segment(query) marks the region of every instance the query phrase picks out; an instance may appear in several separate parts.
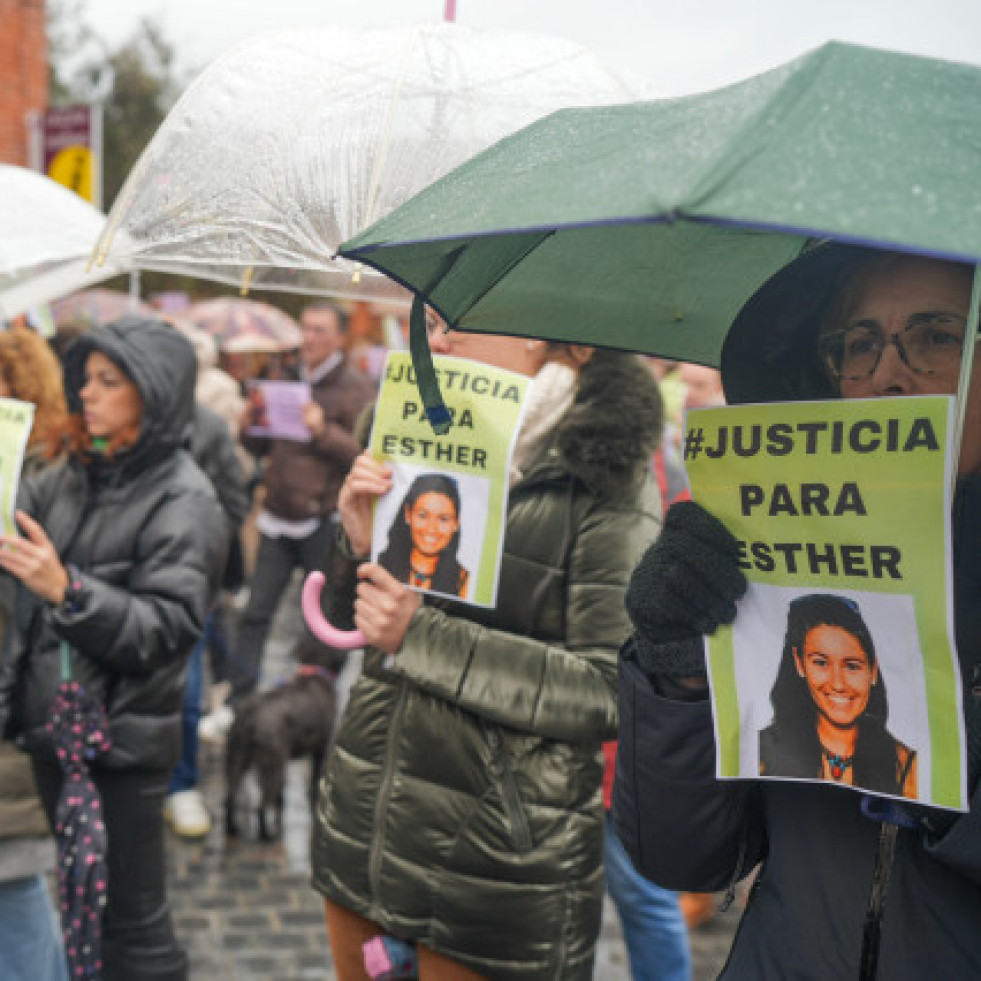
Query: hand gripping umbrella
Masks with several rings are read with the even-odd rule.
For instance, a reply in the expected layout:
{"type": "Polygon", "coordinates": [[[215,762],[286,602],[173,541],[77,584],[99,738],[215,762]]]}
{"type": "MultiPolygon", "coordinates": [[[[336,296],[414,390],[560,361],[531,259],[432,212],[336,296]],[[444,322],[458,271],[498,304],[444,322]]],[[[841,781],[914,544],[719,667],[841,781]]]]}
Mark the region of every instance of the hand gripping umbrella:
{"type": "Polygon", "coordinates": [[[102,813],[101,798],[88,770],[89,762],[112,747],[104,706],[94,701],[78,682],[71,679],[70,651],[66,642],[61,643],[62,683],[50,710],[47,727],[54,737],[57,754],[64,776],[56,813],[56,835],[58,854],[58,884],[65,949],[71,978],[98,979],[102,971],[101,950],[102,920],[107,900],[107,835],[102,813]]]}

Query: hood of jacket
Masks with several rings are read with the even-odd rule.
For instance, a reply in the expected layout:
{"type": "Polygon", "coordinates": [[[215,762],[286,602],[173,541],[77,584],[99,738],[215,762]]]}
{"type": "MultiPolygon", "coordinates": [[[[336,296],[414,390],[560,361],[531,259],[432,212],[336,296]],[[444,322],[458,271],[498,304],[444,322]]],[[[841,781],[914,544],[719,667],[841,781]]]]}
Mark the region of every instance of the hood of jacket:
{"type": "Polygon", "coordinates": [[[876,249],[830,242],[820,242],[805,247],[800,255],[769,278],[744,305],[732,324],[723,346],[721,361],[722,378],[727,402],[733,404],[838,398],[837,389],[821,366],[816,344],[822,318],[846,270],[859,260],[877,254],[876,249]]]}
{"type": "Polygon", "coordinates": [[[651,457],[659,444],[663,427],[663,406],[656,379],[640,357],[612,350],[596,349],[591,359],[581,368],[573,404],[557,424],[551,443],[558,451],[562,467],[579,479],[592,492],[600,496],[608,496],[639,477],[647,469],[651,457]]]}
{"type": "Polygon", "coordinates": [[[65,386],[69,412],[82,413],[80,391],[84,384],[85,365],[89,354],[97,350],[119,366],[138,389],[144,402],[140,434],[135,444],[115,457],[119,466],[128,471],[133,471],[170,454],[188,442],[192,423],[196,377],[196,357],[192,344],[169,324],[162,320],[132,315],[127,315],[109,324],[103,325],[78,339],[69,350],[65,363],[65,386]]]}

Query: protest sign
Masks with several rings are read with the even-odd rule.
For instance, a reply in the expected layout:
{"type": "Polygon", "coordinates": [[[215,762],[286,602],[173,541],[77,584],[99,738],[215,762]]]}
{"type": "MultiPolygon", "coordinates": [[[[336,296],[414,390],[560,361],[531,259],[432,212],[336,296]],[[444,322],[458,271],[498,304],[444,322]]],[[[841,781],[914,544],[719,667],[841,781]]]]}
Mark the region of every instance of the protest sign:
{"type": "Polygon", "coordinates": [[[724,523],[740,543],[739,562],[750,584],[733,625],[720,628],[706,642],[717,738],[718,776],[822,780],[961,810],[966,809],[960,679],[953,636],[950,512],[953,468],[948,448],[953,401],[943,396],[734,407],[691,411],[683,449],[694,498],[724,523]]]}
{"type": "Polygon", "coordinates": [[[33,422],[35,408],[33,404],[10,398],[0,398],[0,522],[4,534],[21,534],[14,519],[14,514],[24,453],[33,422]]]}
{"type": "Polygon", "coordinates": [[[458,358],[434,357],[434,364],[453,424],[447,436],[435,436],[425,414],[408,352],[389,353],[376,408],[370,447],[376,460],[390,462],[394,477],[393,490],[375,504],[371,557],[411,587],[483,606],[495,605],[507,504],[509,464],[530,378],[509,371],[458,358]]]}
{"type": "Polygon", "coordinates": [[[249,380],[247,384],[248,402],[248,422],[245,428],[246,435],[271,437],[306,442],[310,441],[312,435],[303,420],[303,409],[311,400],[310,387],[306,382],[285,381],[249,380]]]}

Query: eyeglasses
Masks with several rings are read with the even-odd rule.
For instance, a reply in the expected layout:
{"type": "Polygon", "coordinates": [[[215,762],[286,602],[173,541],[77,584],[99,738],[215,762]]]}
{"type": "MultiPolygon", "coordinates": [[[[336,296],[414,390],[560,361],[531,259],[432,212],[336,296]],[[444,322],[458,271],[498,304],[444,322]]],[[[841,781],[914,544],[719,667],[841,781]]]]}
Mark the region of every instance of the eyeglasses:
{"type": "Polygon", "coordinates": [[[966,317],[944,312],[920,312],[912,315],[901,330],[887,335],[880,324],[875,320],[860,321],[842,330],[822,335],[818,340],[818,349],[829,372],[838,380],[860,380],[870,377],[875,371],[887,346],[894,343],[903,362],[914,372],[927,375],[946,371],[957,366],[961,358],[966,328],[966,317]]]}

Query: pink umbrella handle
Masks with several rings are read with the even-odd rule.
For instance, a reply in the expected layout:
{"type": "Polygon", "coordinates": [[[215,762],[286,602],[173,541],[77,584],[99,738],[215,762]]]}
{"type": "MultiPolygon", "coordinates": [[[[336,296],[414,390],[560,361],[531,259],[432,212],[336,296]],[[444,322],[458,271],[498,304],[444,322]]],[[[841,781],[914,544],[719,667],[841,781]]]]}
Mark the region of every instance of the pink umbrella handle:
{"type": "Polygon", "coordinates": [[[324,617],[320,603],[320,597],[326,579],[322,572],[314,571],[308,575],[303,585],[301,597],[301,607],[304,618],[312,633],[325,644],[341,650],[349,650],[366,646],[367,642],[365,636],[360,630],[344,631],[335,627],[324,617]]]}

